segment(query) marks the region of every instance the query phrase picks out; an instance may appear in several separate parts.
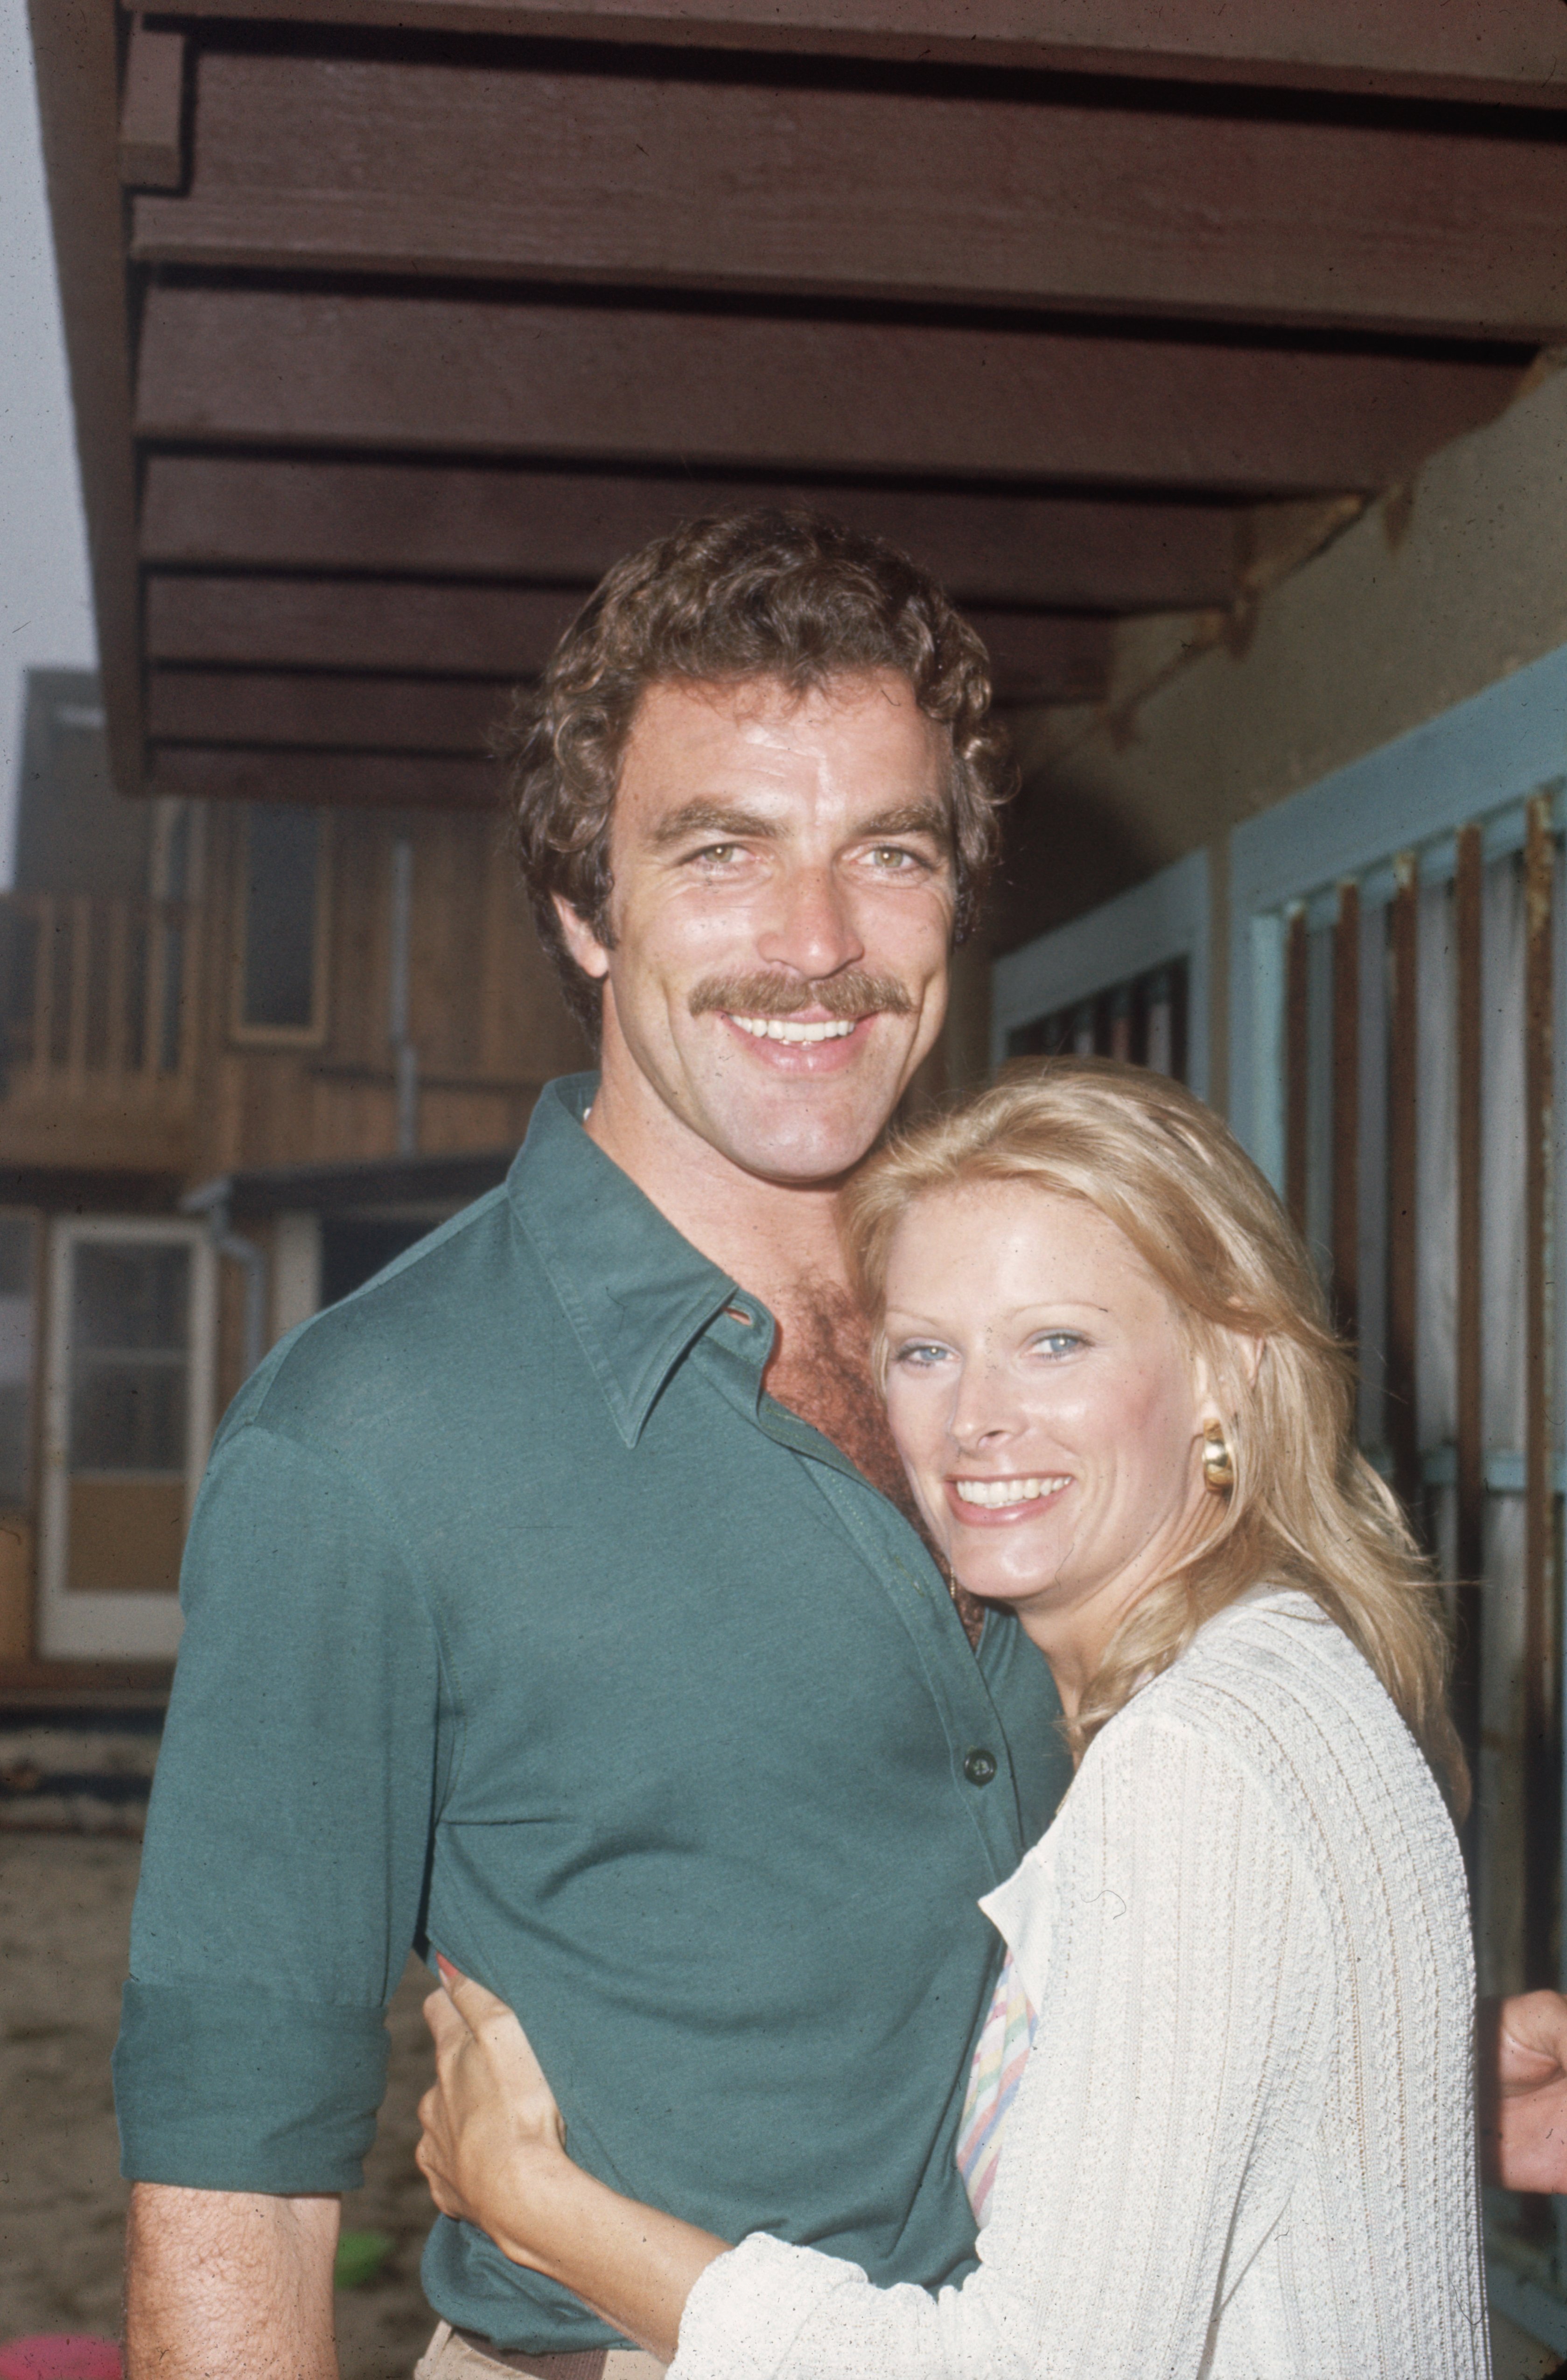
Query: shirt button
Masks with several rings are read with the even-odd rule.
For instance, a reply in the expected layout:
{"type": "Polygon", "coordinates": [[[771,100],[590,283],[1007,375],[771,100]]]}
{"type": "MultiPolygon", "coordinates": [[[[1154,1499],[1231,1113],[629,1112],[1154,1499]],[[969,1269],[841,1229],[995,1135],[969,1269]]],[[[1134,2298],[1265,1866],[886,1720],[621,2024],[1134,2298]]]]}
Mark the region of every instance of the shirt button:
{"type": "Polygon", "coordinates": [[[973,1747],[966,1752],[963,1764],[964,1775],[970,1783],[977,1787],[988,1785],[996,1776],[999,1764],[994,1754],[985,1747],[973,1747]]]}

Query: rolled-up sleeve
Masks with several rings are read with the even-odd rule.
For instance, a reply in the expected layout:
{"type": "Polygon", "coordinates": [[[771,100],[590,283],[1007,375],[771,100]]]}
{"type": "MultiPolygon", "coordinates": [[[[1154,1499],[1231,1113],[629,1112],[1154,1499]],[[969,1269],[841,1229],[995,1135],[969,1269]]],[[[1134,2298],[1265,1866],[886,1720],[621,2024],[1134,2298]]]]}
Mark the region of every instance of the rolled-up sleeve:
{"type": "Polygon", "coordinates": [[[114,2078],[127,2179],[287,2194],[357,2187],[385,2082],[385,2010],[419,1929],[433,1812],[440,1790],[444,1668],[431,1606],[407,1557],[395,1515],[328,1453],[252,1423],[235,1430],[215,1453],[194,1515],[181,1583],[187,1626],[151,1806],[114,2078]]]}

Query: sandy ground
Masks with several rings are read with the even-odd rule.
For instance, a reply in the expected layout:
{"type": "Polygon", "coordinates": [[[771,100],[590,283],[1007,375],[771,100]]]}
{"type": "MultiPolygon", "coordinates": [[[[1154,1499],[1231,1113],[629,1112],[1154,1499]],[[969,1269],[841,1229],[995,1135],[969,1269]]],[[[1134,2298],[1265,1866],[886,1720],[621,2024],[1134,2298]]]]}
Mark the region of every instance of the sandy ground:
{"type": "MultiPolygon", "coordinates": [[[[37,2331],[71,2330],[117,2336],[120,2327],[121,2242],[127,2192],[120,2180],[109,2070],[140,1845],[135,1840],[98,1835],[0,1833],[0,2339],[37,2331]]],[[[428,2197],[412,2161],[417,2101],[430,2076],[428,2045],[419,2010],[430,1980],[412,1961],[392,2011],[393,2052],[389,2092],[363,2191],[345,2201],[345,2228],[383,2230],[397,2242],[388,2265],[371,2283],[336,2297],[343,2380],[405,2380],[433,2324],[418,2282],[419,2255],[430,2217],[428,2197]]]]}
{"type": "MultiPolygon", "coordinates": [[[[140,1843],[114,1836],[0,1832],[0,2340],[35,2331],[67,2330],[119,2335],[125,2185],[120,2181],[109,2071],[140,1843]]],[[[389,2090],[363,2191],[345,2201],[345,2228],[385,2231],[397,2246],[376,2279],[336,2299],[342,2380],[407,2380],[433,2324],[418,2282],[419,2255],[429,2221],[429,2200],[411,2158],[418,2130],[414,2111],[431,2068],[419,2005],[430,1984],[425,1971],[411,1961],[391,2014],[393,2046],[389,2090]]],[[[1556,2359],[1500,2320],[1493,2325],[1497,2380],[1530,2380],[1555,2368],[1556,2359]]]]}

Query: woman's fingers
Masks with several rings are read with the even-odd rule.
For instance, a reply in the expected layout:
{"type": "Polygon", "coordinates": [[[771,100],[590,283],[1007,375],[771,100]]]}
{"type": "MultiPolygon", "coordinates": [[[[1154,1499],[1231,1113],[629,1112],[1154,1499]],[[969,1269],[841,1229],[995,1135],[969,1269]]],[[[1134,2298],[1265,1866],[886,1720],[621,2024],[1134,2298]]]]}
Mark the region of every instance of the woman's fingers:
{"type": "Polygon", "coordinates": [[[443,1988],[437,1988],[422,2002],[422,2014],[439,2052],[443,2046],[468,2034],[468,2028],[443,1988]]]}

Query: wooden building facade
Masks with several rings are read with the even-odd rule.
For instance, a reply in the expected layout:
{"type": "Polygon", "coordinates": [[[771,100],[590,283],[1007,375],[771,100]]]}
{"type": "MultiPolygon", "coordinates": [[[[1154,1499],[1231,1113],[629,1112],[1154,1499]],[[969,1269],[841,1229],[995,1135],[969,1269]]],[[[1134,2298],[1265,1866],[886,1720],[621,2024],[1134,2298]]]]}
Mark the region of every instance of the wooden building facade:
{"type": "Polygon", "coordinates": [[[0,898],[0,1661],[168,1660],[178,1637],[175,1590],[186,1518],[217,1414],[261,1348],[503,1172],[541,1081],[587,1059],[532,935],[497,816],[471,809],[360,810],[157,797],[133,807],[113,791],[96,679],[56,671],[30,681],[16,889],[0,898]]]}

